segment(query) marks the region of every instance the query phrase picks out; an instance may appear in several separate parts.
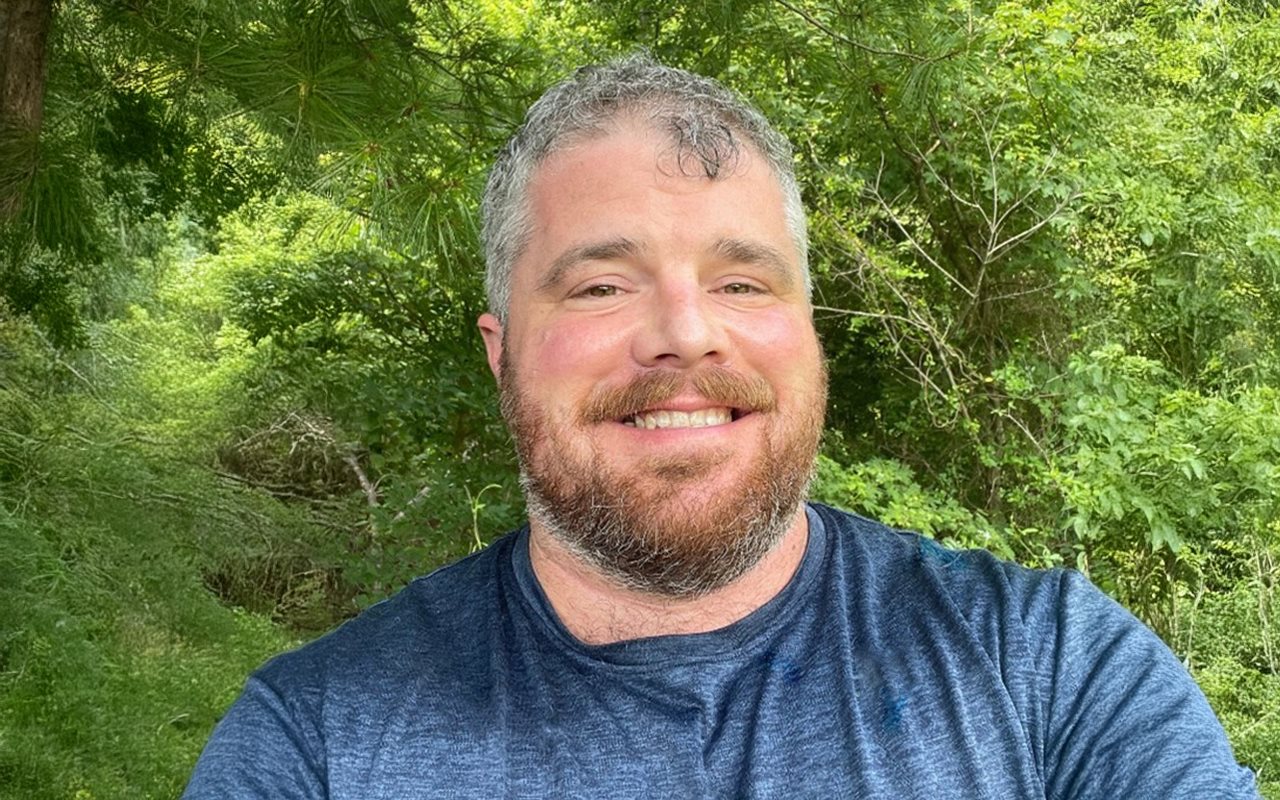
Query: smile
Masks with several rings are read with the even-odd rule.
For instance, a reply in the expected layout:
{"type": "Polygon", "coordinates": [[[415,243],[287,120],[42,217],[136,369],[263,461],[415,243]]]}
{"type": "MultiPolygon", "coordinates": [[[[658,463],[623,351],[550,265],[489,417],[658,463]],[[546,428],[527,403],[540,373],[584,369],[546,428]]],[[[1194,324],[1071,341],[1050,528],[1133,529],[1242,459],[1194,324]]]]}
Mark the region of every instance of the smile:
{"type": "Polygon", "coordinates": [[[649,429],[701,428],[727,424],[733,420],[733,412],[728,408],[720,407],[687,412],[670,410],[660,410],[643,412],[623,419],[622,423],[630,427],[649,429]]]}

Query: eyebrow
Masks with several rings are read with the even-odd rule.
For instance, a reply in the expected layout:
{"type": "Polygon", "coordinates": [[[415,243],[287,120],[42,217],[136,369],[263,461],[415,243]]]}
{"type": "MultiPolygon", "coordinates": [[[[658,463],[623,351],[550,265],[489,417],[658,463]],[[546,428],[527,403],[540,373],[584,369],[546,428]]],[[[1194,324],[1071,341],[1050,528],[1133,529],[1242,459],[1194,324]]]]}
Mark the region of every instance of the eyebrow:
{"type": "Polygon", "coordinates": [[[773,274],[783,292],[795,287],[795,270],[792,265],[780,251],[766,244],[734,238],[721,238],[711,247],[711,253],[720,258],[734,263],[764,267],[773,274]]]}
{"type": "Polygon", "coordinates": [[[537,286],[537,291],[544,291],[555,287],[561,283],[572,269],[584,262],[598,260],[609,260],[635,256],[644,249],[642,245],[624,237],[619,237],[614,239],[577,246],[569,249],[556,258],[549,267],[537,286]]]}

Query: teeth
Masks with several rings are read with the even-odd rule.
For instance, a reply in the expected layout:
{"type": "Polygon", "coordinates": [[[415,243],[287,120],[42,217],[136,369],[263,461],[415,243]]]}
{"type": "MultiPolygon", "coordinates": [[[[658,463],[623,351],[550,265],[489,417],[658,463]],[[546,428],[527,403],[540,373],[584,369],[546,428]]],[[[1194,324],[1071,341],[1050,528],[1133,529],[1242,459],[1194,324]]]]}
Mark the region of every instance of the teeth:
{"type": "Polygon", "coordinates": [[[690,412],[662,410],[638,414],[624,422],[626,425],[645,429],[696,428],[726,424],[732,420],[731,411],[726,408],[715,408],[690,412]]]}

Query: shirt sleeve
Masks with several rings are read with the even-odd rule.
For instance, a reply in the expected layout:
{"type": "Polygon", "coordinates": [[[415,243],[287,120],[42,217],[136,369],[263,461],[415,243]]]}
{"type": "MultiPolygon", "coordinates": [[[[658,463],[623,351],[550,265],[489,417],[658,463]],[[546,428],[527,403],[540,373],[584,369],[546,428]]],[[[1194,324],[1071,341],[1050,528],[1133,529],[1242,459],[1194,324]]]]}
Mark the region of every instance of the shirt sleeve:
{"type": "Polygon", "coordinates": [[[1224,731],[1192,677],[1167,646],[1141,622],[1075,571],[1059,571],[1041,586],[1039,612],[1031,617],[1051,621],[1049,625],[1027,627],[1030,639],[1028,643],[1037,654],[1037,667],[1043,708],[1046,794],[1048,800],[1094,800],[1120,797],[1138,800],[1260,799],[1253,772],[1237,764],[1224,731]]]}
{"type": "Polygon", "coordinates": [[[183,796],[184,800],[203,800],[215,798],[279,798],[283,800],[317,800],[328,797],[318,733],[314,724],[301,723],[284,698],[264,680],[256,676],[249,679],[243,692],[216,727],[197,763],[183,796]]]}

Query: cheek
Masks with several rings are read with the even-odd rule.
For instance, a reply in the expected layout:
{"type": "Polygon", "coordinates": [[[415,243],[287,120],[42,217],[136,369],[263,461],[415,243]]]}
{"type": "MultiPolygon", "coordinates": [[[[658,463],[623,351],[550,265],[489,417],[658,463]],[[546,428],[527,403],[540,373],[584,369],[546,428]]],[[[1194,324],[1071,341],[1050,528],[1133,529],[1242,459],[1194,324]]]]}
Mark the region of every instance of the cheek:
{"type": "Polygon", "coordinates": [[[547,387],[547,391],[554,393],[559,388],[566,388],[576,383],[585,383],[593,386],[602,378],[626,363],[627,339],[621,325],[610,325],[587,319],[577,320],[563,320],[543,328],[531,341],[528,369],[544,380],[556,382],[547,387]]]}
{"type": "Polygon", "coordinates": [[[779,309],[755,313],[745,324],[738,327],[735,338],[741,351],[751,365],[765,374],[781,377],[792,376],[797,380],[803,380],[819,365],[821,357],[815,334],[807,316],[798,317],[795,311],[779,309]]]}
{"type": "Polygon", "coordinates": [[[822,352],[807,316],[800,320],[785,315],[759,314],[737,340],[740,351],[745,355],[747,368],[763,377],[777,391],[779,404],[791,413],[800,413],[822,402],[822,352]]]}

